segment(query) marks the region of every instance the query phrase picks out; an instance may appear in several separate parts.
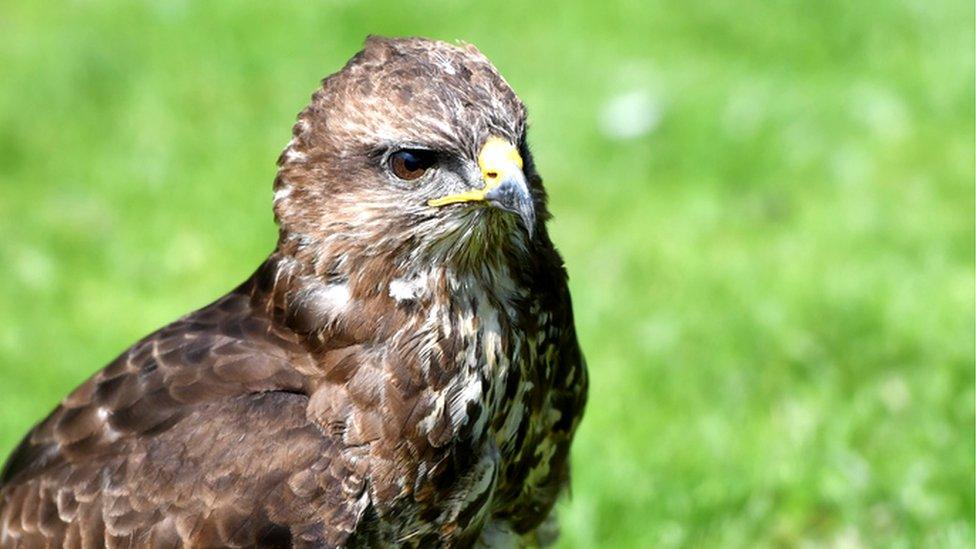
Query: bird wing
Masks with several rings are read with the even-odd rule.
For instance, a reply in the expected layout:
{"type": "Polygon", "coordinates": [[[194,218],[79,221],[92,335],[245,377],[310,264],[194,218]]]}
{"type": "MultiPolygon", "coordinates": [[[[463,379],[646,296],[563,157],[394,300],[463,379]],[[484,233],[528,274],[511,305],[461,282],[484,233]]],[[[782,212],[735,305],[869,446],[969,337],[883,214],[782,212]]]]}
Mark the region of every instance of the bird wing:
{"type": "Polygon", "coordinates": [[[31,431],[9,459],[0,476],[0,546],[64,545],[207,546],[239,546],[317,543],[338,545],[353,531],[368,502],[363,483],[349,481],[362,478],[339,455],[336,443],[306,418],[308,378],[302,371],[308,358],[288,333],[278,333],[266,316],[256,314],[249,295],[235,292],[145,338],[69,395],[51,415],[31,431]]]}

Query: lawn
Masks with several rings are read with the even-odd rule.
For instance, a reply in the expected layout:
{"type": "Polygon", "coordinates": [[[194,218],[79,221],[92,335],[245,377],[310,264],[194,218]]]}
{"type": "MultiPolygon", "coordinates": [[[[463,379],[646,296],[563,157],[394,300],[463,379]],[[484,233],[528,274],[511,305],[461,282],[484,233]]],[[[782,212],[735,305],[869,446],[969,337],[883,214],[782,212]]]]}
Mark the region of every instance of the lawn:
{"type": "Polygon", "coordinates": [[[973,547],[974,541],[974,328],[974,13],[971,1],[845,1],[540,3],[504,6],[470,2],[241,2],[135,1],[35,2],[0,3],[0,456],[65,394],[143,334],[213,299],[246,278],[275,243],[270,196],[275,159],[290,137],[290,125],[319,81],[358,50],[366,34],[415,34],[474,42],[492,59],[529,106],[533,151],[551,195],[552,233],[568,264],[581,341],[593,377],[590,404],[575,445],[573,494],[561,505],[562,547],[795,546],[973,547]]]}

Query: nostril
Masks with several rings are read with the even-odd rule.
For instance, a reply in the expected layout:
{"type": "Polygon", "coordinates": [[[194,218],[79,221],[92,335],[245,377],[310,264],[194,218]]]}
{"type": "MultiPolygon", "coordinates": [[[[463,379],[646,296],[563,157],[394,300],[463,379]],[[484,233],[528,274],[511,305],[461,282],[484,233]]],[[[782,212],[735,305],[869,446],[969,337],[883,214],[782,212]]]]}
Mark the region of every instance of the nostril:
{"type": "Polygon", "coordinates": [[[498,173],[494,171],[490,171],[485,173],[486,178],[490,179],[494,179],[498,177],[498,173]]]}

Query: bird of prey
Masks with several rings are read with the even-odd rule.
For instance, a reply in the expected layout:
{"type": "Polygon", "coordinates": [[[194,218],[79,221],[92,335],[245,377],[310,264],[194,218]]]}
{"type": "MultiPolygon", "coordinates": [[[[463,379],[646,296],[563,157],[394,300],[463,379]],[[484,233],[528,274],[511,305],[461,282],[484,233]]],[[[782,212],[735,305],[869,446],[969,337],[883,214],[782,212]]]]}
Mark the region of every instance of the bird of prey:
{"type": "Polygon", "coordinates": [[[415,38],[370,38],[345,67],[325,80],[298,117],[274,181],[274,211],[280,234],[276,249],[248,280],[220,299],[143,338],[66,397],[14,450],[0,476],[0,544],[4,547],[326,547],[535,546],[551,539],[553,503],[569,481],[569,448],[586,400],[587,374],[575,332],[566,272],[547,231],[546,196],[526,143],[526,108],[486,57],[473,46],[415,38]]]}

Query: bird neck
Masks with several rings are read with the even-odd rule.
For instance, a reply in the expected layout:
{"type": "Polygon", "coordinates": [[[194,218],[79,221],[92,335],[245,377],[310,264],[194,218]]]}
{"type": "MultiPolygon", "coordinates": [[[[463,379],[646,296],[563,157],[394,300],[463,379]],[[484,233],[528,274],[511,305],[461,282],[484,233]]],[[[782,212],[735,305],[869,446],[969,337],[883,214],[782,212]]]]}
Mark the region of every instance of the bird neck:
{"type": "Polygon", "coordinates": [[[467,311],[472,315],[487,311],[500,311],[504,314],[514,314],[514,303],[527,298],[524,269],[500,258],[496,261],[482,263],[480,268],[443,262],[418,265],[386,260],[378,257],[341,258],[310,258],[279,246],[255,274],[253,285],[275,317],[296,332],[317,339],[340,336],[344,340],[364,342],[392,337],[406,325],[419,319],[451,311],[467,311]]]}

